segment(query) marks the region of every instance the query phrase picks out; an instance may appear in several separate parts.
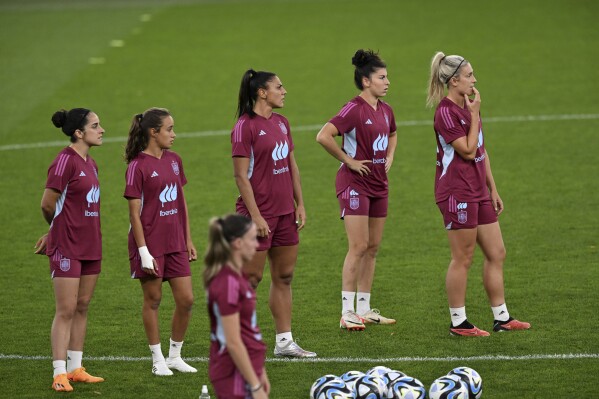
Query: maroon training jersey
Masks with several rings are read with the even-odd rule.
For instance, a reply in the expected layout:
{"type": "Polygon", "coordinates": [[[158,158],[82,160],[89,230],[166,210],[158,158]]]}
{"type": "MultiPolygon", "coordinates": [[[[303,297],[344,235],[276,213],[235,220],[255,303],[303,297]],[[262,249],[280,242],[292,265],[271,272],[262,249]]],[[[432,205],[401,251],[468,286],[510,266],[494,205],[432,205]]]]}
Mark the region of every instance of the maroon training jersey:
{"type": "Polygon", "coordinates": [[[339,168],[336,179],[336,192],[338,196],[350,185],[361,194],[373,197],[388,197],[388,182],[385,170],[385,163],[389,138],[390,133],[396,132],[396,124],[393,111],[387,103],[379,100],[375,111],[361,96],[356,96],[344,106],[336,116],[328,122],[334,125],[343,137],[342,149],[348,155],[357,160],[372,160],[372,163],[367,163],[368,168],[372,171],[368,175],[362,176],[352,171],[344,164],[339,168]]]}
{"type": "Polygon", "coordinates": [[[257,325],[256,312],[256,296],[247,279],[228,266],[224,266],[210,282],[207,290],[208,310],[210,320],[211,332],[210,337],[211,341],[209,365],[209,378],[213,381],[229,377],[233,374],[236,367],[227,349],[222,323],[222,316],[228,316],[239,312],[241,339],[248,352],[251,362],[256,373],[261,376],[265,360],[266,346],[262,340],[262,335],[257,325]]]}
{"type": "Polygon", "coordinates": [[[435,188],[435,198],[437,203],[446,200],[451,194],[460,201],[467,202],[476,202],[491,199],[486,185],[485,152],[481,119],[478,140],[478,146],[474,160],[464,160],[450,144],[455,140],[461,137],[467,136],[471,125],[471,115],[465,104],[463,109],[445,96],[439,104],[436,110],[434,118],[434,127],[437,143],[437,154],[435,188]]]}
{"type": "MultiPolygon", "coordinates": [[[[273,112],[269,120],[257,114],[251,119],[246,113],[240,117],[231,133],[232,151],[232,157],[248,157],[250,161],[248,175],[253,191],[255,200],[262,217],[269,218],[288,214],[294,212],[295,208],[289,155],[294,148],[289,124],[286,118],[279,114],[273,112]]],[[[240,195],[237,201],[237,212],[250,216],[240,195]]]]}
{"type": "Polygon", "coordinates": [[[46,254],[50,257],[57,251],[65,257],[78,260],[98,260],[102,258],[102,251],[100,217],[100,192],[97,166],[94,160],[88,155],[85,161],[72,147],[66,147],[58,155],[48,169],[46,188],[58,191],[61,195],[57,202],[54,217],[48,235],[46,254]]]}
{"type": "MultiPolygon", "coordinates": [[[[151,255],[156,257],[175,252],[187,251],[186,238],[187,221],[183,191],[182,187],[187,183],[181,159],[175,152],[164,150],[160,159],[142,152],[129,163],[126,173],[126,185],[124,197],[128,198],[141,199],[141,220],[146,244],[151,255]]],[[[130,259],[138,255],[138,247],[130,228],[129,235],[129,253],[130,259]]]]}

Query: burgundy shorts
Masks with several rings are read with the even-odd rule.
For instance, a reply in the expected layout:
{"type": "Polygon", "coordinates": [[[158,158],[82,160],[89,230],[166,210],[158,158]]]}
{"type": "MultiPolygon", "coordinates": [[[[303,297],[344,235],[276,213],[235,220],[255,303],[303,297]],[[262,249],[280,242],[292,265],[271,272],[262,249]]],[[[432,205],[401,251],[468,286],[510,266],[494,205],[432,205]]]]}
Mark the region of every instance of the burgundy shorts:
{"type": "Polygon", "coordinates": [[[388,202],[388,197],[369,197],[359,193],[359,191],[350,186],[338,196],[341,214],[340,217],[342,219],[346,216],[354,215],[359,216],[365,216],[382,218],[387,216],[388,202]]]}
{"type": "Polygon", "coordinates": [[[466,229],[475,228],[479,225],[491,224],[498,221],[497,216],[492,204],[492,200],[488,200],[477,202],[460,202],[451,195],[448,199],[437,204],[443,216],[445,228],[449,230],[466,229]]]}
{"type": "MultiPolygon", "coordinates": [[[[166,280],[173,278],[191,276],[189,257],[187,250],[180,252],[165,254],[163,256],[155,257],[155,259],[158,265],[157,270],[158,277],[166,280]]],[[[144,271],[141,266],[141,259],[138,253],[134,258],[130,259],[130,264],[131,278],[137,279],[156,276],[144,271]]]]}
{"type": "Polygon", "coordinates": [[[289,214],[265,219],[269,227],[270,231],[268,237],[258,237],[259,246],[258,246],[257,251],[264,251],[274,247],[298,245],[299,241],[299,236],[294,212],[289,214]]]}
{"type": "Polygon", "coordinates": [[[98,275],[101,271],[101,260],[76,260],[67,258],[61,255],[57,250],[53,255],[49,257],[51,277],[54,278],[58,277],[75,278],[79,278],[83,275],[98,275]]]}
{"type": "MultiPolygon", "coordinates": [[[[212,384],[218,399],[252,399],[250,388],[239,371],[235,369],[235,372],[230,376],[216,381],[212,381],[212,384]]],[[[258,375],[259,379],[260,375],[258,375]]]]}

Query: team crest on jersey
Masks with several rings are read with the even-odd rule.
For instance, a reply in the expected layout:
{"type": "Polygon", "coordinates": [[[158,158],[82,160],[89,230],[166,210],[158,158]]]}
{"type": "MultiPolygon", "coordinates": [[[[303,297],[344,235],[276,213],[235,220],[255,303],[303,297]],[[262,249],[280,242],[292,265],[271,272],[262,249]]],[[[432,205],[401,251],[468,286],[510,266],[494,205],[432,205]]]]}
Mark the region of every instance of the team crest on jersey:
{"type": "Polygon", "coordinates": [[[279,126],[283,134],[288,134],[287,128],[286,127],[284,123],[283,122],[279,122],[279,126]]]}
{"type": "Polygon", "coordinates": [[[359,208],[359,198],[357,197],[351,197],[350,200],[350,208],[353,210],[355,210],[359,208]]]}
{"type": "Polygon", "coordinates": [[[467,222],[467,213],[466,208],[467,210],[468,203],[458,203],[457,205],[457,209],[458,223],[463,224],[467,222]]]}
{"type": "Polygon", "coordinates": [[[64,272],[66,272],[70,270],[70,259],[66,258],[64,258],[60,260],[60,270],[64,272]]]}
{"type": "Polygon", "coordinates": [[[171,164],[173,171],[176,174],[174,175],[179,175],[179,167],[177,162],[173,160],[171,164]]]}

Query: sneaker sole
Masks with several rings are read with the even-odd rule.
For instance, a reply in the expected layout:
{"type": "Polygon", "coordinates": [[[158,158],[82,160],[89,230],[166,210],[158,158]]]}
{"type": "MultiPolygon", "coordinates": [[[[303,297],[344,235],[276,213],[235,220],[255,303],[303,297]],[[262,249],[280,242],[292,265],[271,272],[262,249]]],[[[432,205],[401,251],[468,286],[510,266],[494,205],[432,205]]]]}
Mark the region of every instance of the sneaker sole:
{"type": "Polygon", "coordinates": [[[451,336],[462,337],[474,338],[479,337],[486,337],[490,335],[484,335],[478,334],[474,335],[466,334],[461,334],[450,331],[450,334],[451,336]]]}

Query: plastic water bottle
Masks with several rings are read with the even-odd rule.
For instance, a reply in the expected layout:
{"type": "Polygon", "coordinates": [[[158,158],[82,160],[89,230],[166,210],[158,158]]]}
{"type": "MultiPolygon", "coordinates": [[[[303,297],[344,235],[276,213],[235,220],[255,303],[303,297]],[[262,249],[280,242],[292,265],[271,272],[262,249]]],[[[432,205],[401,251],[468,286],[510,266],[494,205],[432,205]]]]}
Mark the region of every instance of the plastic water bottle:
{"type": "Polygon", "coordinates": [[[207,386],[205,385],[203,385],[201,391],[201,395],[200,393],[199,399],[210,399],[210,395],[209,395],[207,386]]]}

